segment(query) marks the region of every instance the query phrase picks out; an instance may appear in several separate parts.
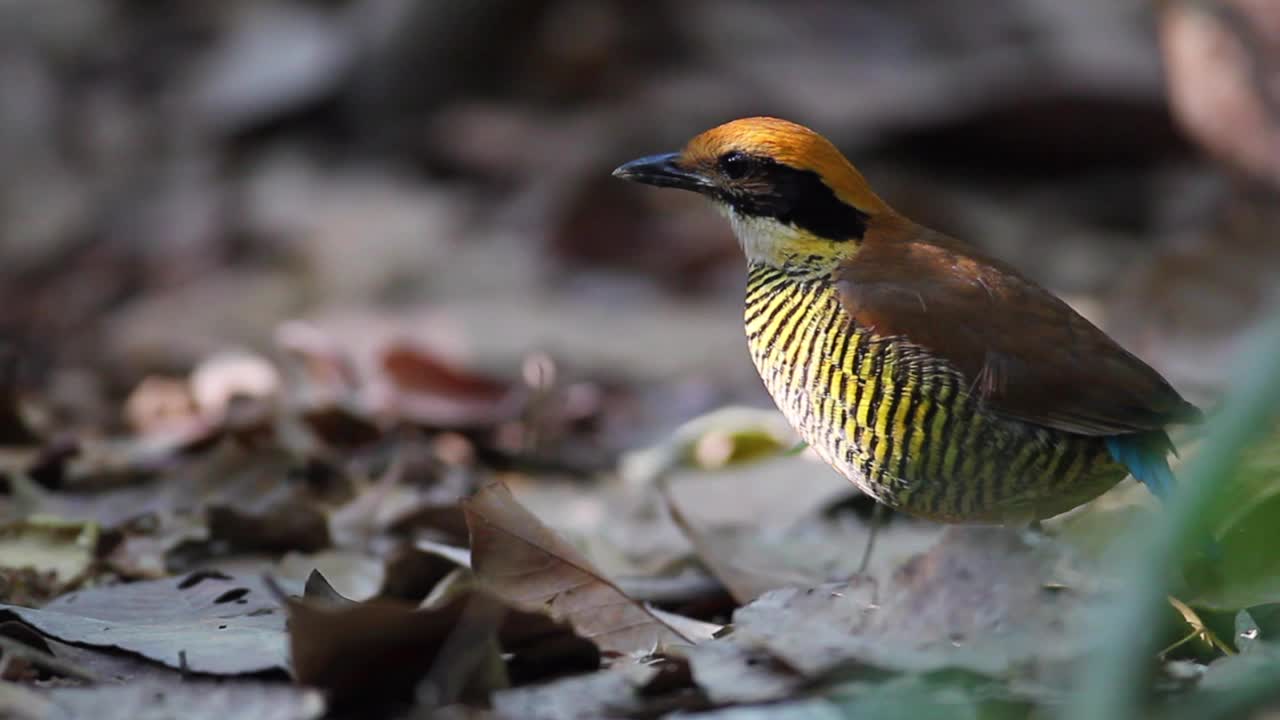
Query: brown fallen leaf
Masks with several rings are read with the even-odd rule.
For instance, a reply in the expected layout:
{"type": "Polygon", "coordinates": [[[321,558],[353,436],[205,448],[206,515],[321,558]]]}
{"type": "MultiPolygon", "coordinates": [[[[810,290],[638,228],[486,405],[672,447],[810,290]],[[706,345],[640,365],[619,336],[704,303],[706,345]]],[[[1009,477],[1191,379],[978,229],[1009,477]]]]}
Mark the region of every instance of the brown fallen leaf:
{"type": "Polygon", "coordinates": [[[420,425],[450,429],[473,427],[489,427],[517,416],[521,402],[515,385],[455,367],[425,350],[404,344],[393,344],[382,352],[380,363],[382,374],[393,390],[390,400],[398,415],[420,425]]]}
{"type": "MultiPolygon", "coordinates": [[[[414,606],[391,601],[374,601],[342,606],[332,602],[288,600],[290,654],[294,675],[299,684],[325,689],[340,699],[386,693],[407,693],[433,667],[440,651],[472,600],[468,595],[436,611],[419,611],[414,606]]],[[[475,601],[486,605],[494,602],[490,598],[475,601]]],[[[496,619],[488,629],[496,633],[496,619]]]]}
{"type": "Polygon", "coordinates": [[[384,581],[378,592],[379,597],[402,600],[406,602],[419,603],[426,598],[434,587],[453,571],[456,565],[448,560],[417,549],[410,545],[398,545],[386,554],[384,581]]]}
{"type": "Polygon", "coordinates": [[[606,655],[646,654],[671,644],[693,645],[695,641],[658,618],[646,606],[631,599],[601,573],[578,550],[546,526],[515,500],[507,487],[498,481],[488,484],[463,503],[471,538],[472,568],[482,585],[523,610],[546,613],[573,626],[579,634],[595,643],[606,655]]]}
{"type": "Polygon", "coordinates": [[[207,507],[206,516],[211,540],[226,542],[232,551],[285,552],[289,551],[316,552],[330,546],[331,542],[327,518],[318,509],[298,502],[281,502],[259,513],[244,512],[232,507],[219,505],[207,507]]]}
{"type": "Polygon", "coordinates": [[[594,669],[599,659],[590,643],[578,637],[565,625],[556,625],[540,614],[520,612],[491,594],[470,587],[443,604],[425,609],[383,598],[355,604],[340,597],[317,572],[307,582],[308,599],[288,599],[290,647],[293,670],[298,683],[323,688],[340,699],[402,693],[417,688],[419,702],[442,706],[462,698],[479,699],[508,684],[505,653],[513,664],[529,657],[579,658],[571,663],[556,662],[557,668],[594,669]]]}

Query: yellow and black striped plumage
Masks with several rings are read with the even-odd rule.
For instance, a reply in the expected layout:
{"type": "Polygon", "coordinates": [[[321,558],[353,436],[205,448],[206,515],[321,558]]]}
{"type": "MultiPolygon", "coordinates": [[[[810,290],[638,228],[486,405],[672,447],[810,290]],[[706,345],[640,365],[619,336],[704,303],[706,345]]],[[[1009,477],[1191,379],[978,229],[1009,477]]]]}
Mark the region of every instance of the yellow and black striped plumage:
{"type": "Polygon", "coordinates": [[[1157,373],[1060,300],[1013,269],[958,240],[920,226],[891,209],[831,143],[807,128],[775,118],[747,118],[716,127],[695,137],[680,152],[642,158],[617,168],[614,175],[648,184],[696,191],[712,200],[728,218],[750,265],[744,317],[749,348],[764,383],[782,411],[816,453],[871,496],[909,514],[956,522],[1023,522],[1059,514],[1095,497],[1131,473],[1160,496],[1172,490],[1167,424],[1195,420],[1200,414],[1157,373]]]}
{"type": "Polygon", "coordinates": [[[1127,474],[1126,468],[1111,458],[1102,440],[1006,419],[984,410],[965,379],[950,364],[899,338],[881,338],[851,323],[829,279],[790,274],[763,264],[751,266],[746,294],[745,325],[751,356],[771,396],[806,442],[827,462],[878,501],[914,515],[948,521],[1022,522],[1062,513],[1107,490],[1127,474]]]}

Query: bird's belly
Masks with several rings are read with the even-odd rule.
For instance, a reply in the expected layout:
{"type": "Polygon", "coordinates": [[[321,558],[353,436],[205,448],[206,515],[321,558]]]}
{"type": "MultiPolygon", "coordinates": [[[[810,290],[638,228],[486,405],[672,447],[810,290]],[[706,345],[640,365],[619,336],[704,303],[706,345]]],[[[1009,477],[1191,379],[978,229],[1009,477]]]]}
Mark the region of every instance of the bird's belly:
{"type": "Polygon", "coordinates": [[[968,391],[968,384],[950,365],[899,339],[874,337],[868,330],[852,327],[836,299],[819,287],[788,311],[788,295],[771,305],[762,298],[753,305],[749,287],[746,330],[753,360],[775,402],[808,444],[826,461],[872,497],[910,514],[952,522],[1023,522],[1059,514],[1099,495],[1122,479],[1127,472],[1112,459],[1100,439],[1066,433],[988,413],[968,391]]]}

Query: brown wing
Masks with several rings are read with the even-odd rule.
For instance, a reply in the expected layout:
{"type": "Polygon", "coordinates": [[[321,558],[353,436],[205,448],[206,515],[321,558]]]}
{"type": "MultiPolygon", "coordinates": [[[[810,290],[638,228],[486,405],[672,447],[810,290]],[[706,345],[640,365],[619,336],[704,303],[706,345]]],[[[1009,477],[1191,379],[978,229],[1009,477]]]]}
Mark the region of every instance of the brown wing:
{"type": "Polygon", "coordinates": [[[987,258],[955,239],[918,227],[904,224],[869,234],[860,251],[836,274],[843,304],[855,321],[883,336],[900,336],[951,362],[969,381],[992,410],[1017,419],[1084,435],[1109,435],[1160,429],[1171,423],[1196,419],[1200,412],[1182,398],[1155,370],[1127,351],[1059,299],[1001,262],[987,258]]]}

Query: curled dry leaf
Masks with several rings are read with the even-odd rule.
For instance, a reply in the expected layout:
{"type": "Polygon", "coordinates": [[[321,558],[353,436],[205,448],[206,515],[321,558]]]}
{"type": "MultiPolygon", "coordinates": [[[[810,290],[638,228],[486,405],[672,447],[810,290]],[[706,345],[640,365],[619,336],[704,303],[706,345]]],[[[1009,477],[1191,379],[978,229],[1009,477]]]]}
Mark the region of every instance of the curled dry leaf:
{"type": "Polygon", "coordinates": [[[517,502],[505,485],[495,481],[481,489],[463,505],[470,531],[472,567],[480,583],[523,610],[546,613],[573,626],[579,634],[593,641],[603,652],[616,655],[647,653],[671,644],[692,645],[695,640],[660,619],[644,605],[631,599],[598,571],[584,555],[517,502]]]}

